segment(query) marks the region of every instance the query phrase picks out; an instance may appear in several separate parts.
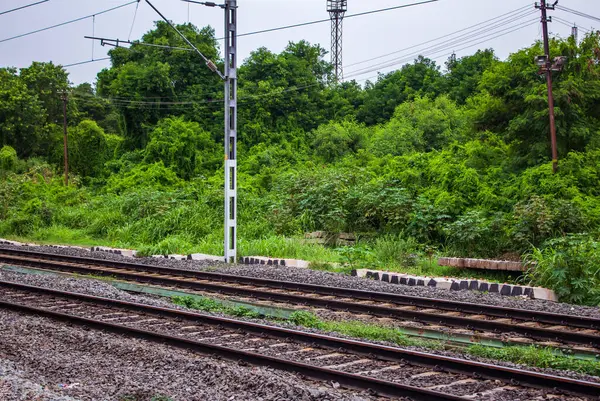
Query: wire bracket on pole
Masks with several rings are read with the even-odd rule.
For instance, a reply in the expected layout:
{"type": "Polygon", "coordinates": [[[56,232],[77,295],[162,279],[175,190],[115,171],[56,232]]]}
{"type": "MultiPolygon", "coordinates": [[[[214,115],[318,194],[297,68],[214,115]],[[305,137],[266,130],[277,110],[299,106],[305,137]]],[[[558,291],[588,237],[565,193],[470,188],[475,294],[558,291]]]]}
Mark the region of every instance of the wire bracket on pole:
{"type": "Polygon", "coordinates": [[[225,80],[225,76],[217,69],[211,68],[209,64],[215,65],[213,64],[215,63],[210,60],[196,47],[189,41],[186,36],[182,33],[162,14],[149,0],[145,0],[156,13],[176,32],[177,32],[182,39],[202,58],[211,71],[215,72],[223,80],[225,80]]]}

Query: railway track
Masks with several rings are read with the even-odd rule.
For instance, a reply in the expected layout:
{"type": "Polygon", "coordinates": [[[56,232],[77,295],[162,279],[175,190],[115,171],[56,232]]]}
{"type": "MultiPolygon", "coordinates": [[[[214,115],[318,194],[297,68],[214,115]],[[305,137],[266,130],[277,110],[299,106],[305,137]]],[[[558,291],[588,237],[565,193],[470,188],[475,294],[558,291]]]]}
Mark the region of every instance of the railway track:
{"type": "Polygon", "coordinates": [[[443,356],[327,336],[249,322],[86,295],[0,281],[0,308],[42,316],[70,323],[133,336],[209,354],[298,373],[317,380],[334,381],[345,387],[373,391],[382,396],[395,397],[407,397],[418,400],[538,400],[547,398],[577,400],[597,399],[600,392],[600,383],[589,382],[443,356]]]}
{"type": "Polygon", "coordinates": [[[389,293],[373,292],[342,288],[230,275],[226,274],[169,268],[117,261],[42,253],[22,250],[0,248],[0,262],[49,270],[103,276],[173,288],[179,288],[299,305],[415,321],[431,325],[441,325],[486,332],[503,333],[512,333],[538,340],[556,342],[600,350],[600,319],[486,305],[416,297],[389,293]]]}

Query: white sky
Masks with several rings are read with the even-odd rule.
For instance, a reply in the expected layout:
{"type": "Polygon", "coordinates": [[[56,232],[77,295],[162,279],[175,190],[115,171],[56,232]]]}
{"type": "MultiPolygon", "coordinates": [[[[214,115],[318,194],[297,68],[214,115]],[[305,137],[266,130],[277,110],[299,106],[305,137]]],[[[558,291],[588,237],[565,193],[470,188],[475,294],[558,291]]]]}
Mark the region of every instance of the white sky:
{"type": "MultiPolygon", "coordinates": [[[[479,0],[440,0],[439,2],[348,19],[344,23],[344,65],[353,64],[433,39],[528,5],[534,13],[533,1],[520,0],[487,1],[479,0]]],[[[92,59],[92,41],[83,38],[86,34],[111,38],[128,39],[136,5],[131,5],[95,18],[95,27],[90,19],[10,41],[0,43],[0,66],[26,67],[33,61],[52,61],[57,64],[68,64],[92,59]]],[[[0,16],[0,40],[98,12],[127,2],[127,0],[51,0],[42,4],[0,16]]],[[[238,0],[238,32],[240,33],[328,18],[326,11],[326,0],[238,0]]],[[[291,41],[307,40],[312,43],[318,43],[328,50],[330,45],[330,23],[326,23],[239,38],[240,61],[248,56],[252,50],[264,46],[278,53],[291,41]]],[[[198,26],[213,25],[219,38],[223,33],[223,17],[221,9],[185,3],[179,0],[151,0],[154,5],[170,19],[177,23],[187,22],[189,9],[189,21],[198,26]]],[[[528,46],[541,37],[538,12],[519,21],[524,22],[538,18],[538,23],[479,45],[457,52],[457,56],[472,54],[479,48],[493,47],[500,58],[505,58],[509,53],[528,46]]],[[[419,0],[348,0],[348,14],[412,3],[419,0]]],[[[154,21],[160,19],[143,0],[141,0],[131,39],[138,39],[153,26],[154,21]]],[[[73,83],[94,82],[98,72],[109,65],[109,60],[68,68],[73,83]]],[[[599,0],[560,0],[560,5],[600,17],[599,0]]],[[[588,28],[600,29],[600,23],[557,10],[549,14],[588,28]]],[[[0,0],[0,12],[34,2],[40,0],[0,0]]],[[[432,56],[441,66],[448,57],[447,53],[460,49],[468,44],[457,43],[432,56]]],[[[348,77],[355,70],[411,53],[407,52],[344,69],[348,77]]],[[[550,26],[551,32],[564,37],[570,35],[570,28],[555,21],[550,26]]],[[[106,57],[109,47],[101,47],[97,41],[94,45],[94,58],[106,57]]],[[[377,70],[355,77],[360,82],[377,75],[377,70]]],[[[380,69],[386,71],[400,67],[396,65],[380,69]]]]}

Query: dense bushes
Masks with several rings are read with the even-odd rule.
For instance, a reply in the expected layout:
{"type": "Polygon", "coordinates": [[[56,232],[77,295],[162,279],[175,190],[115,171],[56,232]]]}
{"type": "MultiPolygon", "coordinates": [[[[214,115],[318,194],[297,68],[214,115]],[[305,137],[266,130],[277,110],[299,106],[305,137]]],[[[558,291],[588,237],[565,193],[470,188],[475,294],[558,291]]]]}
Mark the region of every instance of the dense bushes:
{"type": "MultiPolygon", "coordinates": [[[[550,163],[545,92],[532,56],[539,53],[539,44],[511,55],[507,61],[498,61],[491,50],[448,62],[444,72],[433,61],[423,57],[362,87],[353,81],[330,86],[331,65],[324,60],[325,50],[308,42],[290,43],[280,55],[263,48],[252,53],[239,69],[238,167],[240,252],[255,252],[374,265],[419,268],[418,259],[438,251],[448,255],[479,257],[512,257],[533,252],[540,269],[530,273],[530,280],[557,288],[564,299],[588,303],[598,302],[597,293],[580,285],[585,279],[597,287],[597,271],[577,254],[596,255],[596,240],[584,235],[600,228],[600,180],[599,37],[589,34],[578,47],[572,40],[553,40],[552,50],[569,56],[567,67],[556,78],[557,115],[560,151],[560,171],[553,175],[550,163]],[[358,246],[336,249],[310,248],[293,239],[314,230],[355,232],[359,238],[358,246]]],[[[202,252],[217,253],[222,251],[223,159],[223,117],[218,78],[183,51],[164,52],[151,47],[111,50],[112,66],[99,74],[96,92],[89,83],[73,88],[67,110],[71,168],[70,187],[64,188],[60,175],[63,161],[60,90],[69,86],[67,74],[60,66],[39,62],[24,70],[0,68],[0,234],[34,239],[105,242],[139,248],[145,253],[202,252]]],[[[186,25],[179,26],[207,55],[218,56],[214,30],[186,25]]],[[[166,24],[160,22],[142,41],[181,46],[166,24]]]]}
{"type": "Polygon", "coordinates": [[[574,235],[548,240],[541,249],[535,248],[529,259],[537,263],[528,273],[528,278],[540,285],[553,288],[561,299],[567,302],[580,303],[591,305],[600,305],[600,243],[597,238],[586,236],[575,236],[574,235]]]}

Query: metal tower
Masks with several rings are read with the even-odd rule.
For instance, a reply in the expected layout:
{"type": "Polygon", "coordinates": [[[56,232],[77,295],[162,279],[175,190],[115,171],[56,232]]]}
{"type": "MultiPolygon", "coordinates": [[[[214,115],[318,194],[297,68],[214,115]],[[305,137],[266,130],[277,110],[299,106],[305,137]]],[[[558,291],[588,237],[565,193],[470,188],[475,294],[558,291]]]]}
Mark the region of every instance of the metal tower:
{"type": "Polygon", "coordinates": [[[331,25],[331,61],[334,67],[335,77],[335,81],[338,82],[343,78],[342,55],[343,35],[343,19],[347,10],[347,0],[327,0],[327,10],[329,13],[332,24],[331,25]]]}

